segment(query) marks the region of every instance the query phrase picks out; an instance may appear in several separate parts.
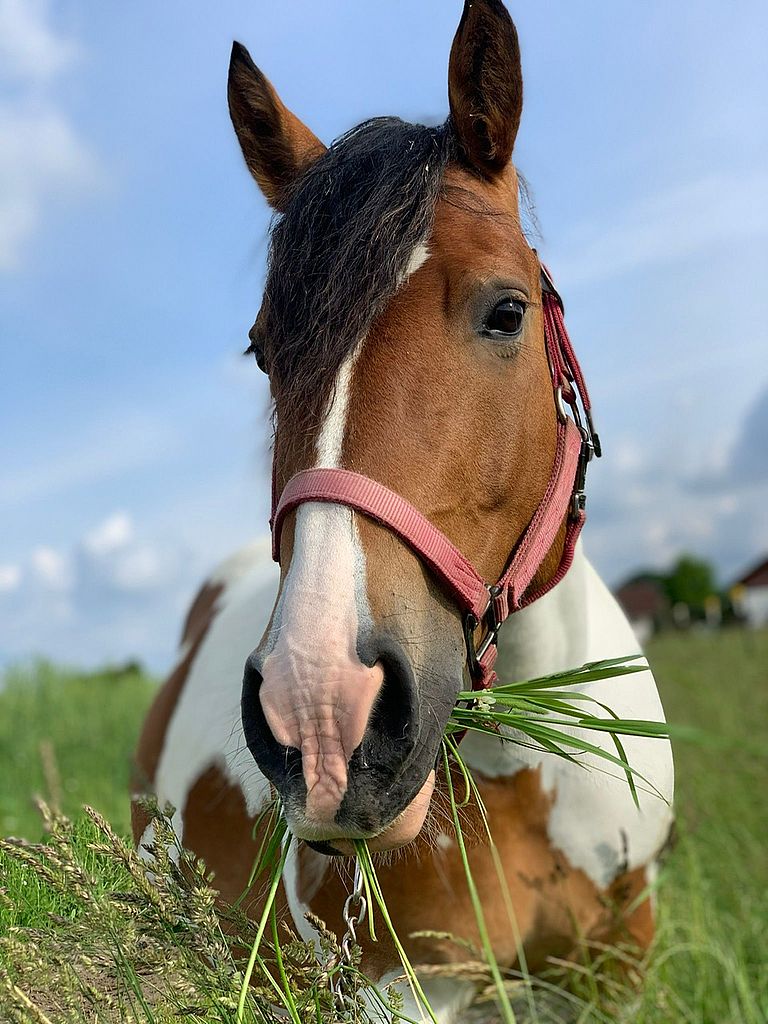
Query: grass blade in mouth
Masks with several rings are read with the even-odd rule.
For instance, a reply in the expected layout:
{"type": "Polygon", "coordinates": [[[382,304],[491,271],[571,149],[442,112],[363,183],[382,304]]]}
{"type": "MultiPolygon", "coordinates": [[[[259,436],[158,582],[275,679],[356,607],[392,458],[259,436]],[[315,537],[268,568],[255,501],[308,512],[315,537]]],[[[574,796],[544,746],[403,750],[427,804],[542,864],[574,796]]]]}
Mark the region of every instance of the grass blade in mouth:
{"type": "Polygon", "coordinates": [[[472,904],[484,954],[492,975],[497,992],[502,1013],[506,1024],[516,1024],[516,1020],[491,943],[479,895],[469,863],[451,777],[447,746],[443,743],[443,760],[448,793],[455,832],[469,893],[472,904]]]}
{"type": "Polygon", "coordinates": [[[251,890],[256,879],[264,872],[271,872],[271,868],[280,855],[281,848],[287,832],[287,826],[279,799],[274,799],[259,815],[252,826],[252,834],[255,838],[262,823],[266,821],[266,827],[245,888],[233,904],[233,908],[238,908],[251,890]]]}
{"type": "Polygon", "coordinates": [[[531,680],[501,685],[483,691],[461,691],[446,728],[446,738],[467,731],[483,733],[515,742],[515,737],[506,737],[501,728],[513,730],[527,737],[542,750],[579,764],[578,755],[586,753],[605,760],[622,769],[635,805],[639,808],[637,778],[660,796],[650,781],[630,765],[620,736],[669,739],[672,732],[667,723],[647,720],[622,719],[605,703],[584,692],[567,688],[647,671],[647,664],[628,664],[641,658],[642,654],[588,663],[582,667],[531,680]],[[569,732],[574,728],[608,734],[616,750],[615,754],[569,732]],[[603,710],[608,717],[598,717],[577,706],[579,701],[589,702],[603,710]]]}

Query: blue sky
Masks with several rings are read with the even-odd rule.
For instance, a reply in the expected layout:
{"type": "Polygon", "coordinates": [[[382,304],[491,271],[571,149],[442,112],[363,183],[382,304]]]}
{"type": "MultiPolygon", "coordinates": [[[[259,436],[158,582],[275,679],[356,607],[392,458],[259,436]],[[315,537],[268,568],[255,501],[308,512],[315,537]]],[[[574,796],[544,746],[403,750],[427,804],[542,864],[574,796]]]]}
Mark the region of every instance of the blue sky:
{"type": "MultiPolygon", "coordinates": [[[[83,665],[137,655],[158,669],[170,663],[184,606],[209,568],[243,542],[264,533],[267,514],[266,387],[254,364],[239,357],[259,301],[269,212],[244,168],[228,119],[224,85],[232,38],[243,41],[286,101],[326,142],[369,115],[388,113],[431,122],[446,115],[446,58],[461,9],[460,0],[250,2],[93,4],[80,0],[0,0],[0,662],[41,654],[83,665]]],[[[531,186],[542,233],[538,242],[565,296],[569,327],[589,379],[607,455],[592,473],[587,549],[610,583],[639,565],[663,566],[684,548],[714,559],[724,581],[768,550],[768,247],[768,80],[764,55],[768,10],[764,0],[642,4],[546,1],[512,5],[523,48],[526,100],[516,159],[531,186]]]]}

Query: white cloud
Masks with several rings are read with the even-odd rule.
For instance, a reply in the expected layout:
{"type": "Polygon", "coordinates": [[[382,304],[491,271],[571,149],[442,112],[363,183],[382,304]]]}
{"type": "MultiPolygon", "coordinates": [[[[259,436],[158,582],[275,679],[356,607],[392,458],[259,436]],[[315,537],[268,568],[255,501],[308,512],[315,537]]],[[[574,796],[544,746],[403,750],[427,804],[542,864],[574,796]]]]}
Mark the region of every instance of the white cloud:
{"type": "Polygon", "coordinates": [[[0,564],[0,595],[3,604],[0,619],[0,664],[40,654],[69,663],[96,664],[137,657],[154,666],[167,667],[172,656],[185,610],[205,571],[191,551],[177,537],[160,530],[139,529],[127,511],[117,511],[85,529],[80,537],[63,546],[38,545],[17,563],[0,564]]]}
{"type": "MultiPolygon", "coordinates": [[[[100,613],[111,603],[139,598],[143,600],[178,583],[183,565],[180,548],[137,538],[132,518],[124,512],[116,512],[89,530],[65,552],[43,544],[34,548],[29,557],[31,587],[28,594],[31,601],[39,600],[42,592],[65,598],[84,614],[100,613]]],[[[23,575],[16,565],[0,566],[0,591],[18,591],[23,575]]]]}
{"type": "Polygon", "coordinates": [[[56,35],[49,23],[49,5],[41,0],[0,0],[0,87],[7,85],[8,98],[0,99],[0,272],[12,270],[19,266],[26,246],[42,224],[45,213],[54,201],[81,195],[98,184],[101,177],[97,161],[59,104],[54,82],[73,62],[77,51],[73,43],[56,35]]]}
{"type": "Polygon", "coordinates": [[[117,512],[105,520],[86,535],[83,541],[84,548],[93,555],[97,557],[109,554],[126,546],[132,539],[134,535],[133,522],[125,512],[117,512]]]}
{"type": "Polygon", "coordinates": [[[78,546],[77,555],[79,597],[87,602],[93,594],[111,593],[115,597],[127,597],[146,594],[172,584],[178,578],[179,568],[178,552],[147,541],[137,540],[133,520],[124,512],[117,512],[107,518],[86,534],[78,546]]]}
{"type": "Polygon", "coordinates": [[[18,267],[25,244],[40,226],[47,204],[54,199],[80,193],[97,182],[99,177],[95,161],[63,114],[47,104],[0,103],[0,271],[18,267]]]}
{"type": "Polygon", "coordinates": [[[173,572],[173,567],[169,566],[159,550],[149,545],[145,545],[129,551],[114,565],[113,579],[115,586],[125,592],[141,592],[161,586],[173,572]]]}
{"type": "Polygon", "coordinates": [[[17,590],[21,582],[22,576],[21,570],[19,566],[11,564],[2,564],[0,567],[0,593],[9,593],[17,590]]]}
{"type": "Polygon", "coordinates": [[[49,5],[43,0],[0,0],[0,74],[25,80],[44,81],[52,78],[70,65],[77,52],[73,42],[57,36],[48,23],[49,5]]]}
{"type": "Polygon", "coordinates": [[[694,458],[684,459],[682,451],[670,453],[669,446],[646,448],[643,457],[640,437],[634,444],[629,438],[620,438],[609,449],[604,460],[593,467],[588,487],[588,518],[584,536],[587,550],[610,585],[641,569],[663,569],[684,551],[712,560],[723,584],[734,578],[737,570],[768,553],[768,528],[764,511],[768,500],[768,482],[742,483],[729,477],[708,477],[704,487],[701,468],[694,458]]]}
{"type": "Polygon", "coordinates": [[[760,171],[746,174],[712,174],[659,192],[617,213],[596,229],[593,222],[581,224],[563,245],[557,258],[558,276],[569,288],[598,282],[652,265],[663,265],[729,240],[734,241],[763,236],[768,233],[768,174],[760,171]]]}
{"type": "Polygon", "coordinates": [[[71,588],[72,582],[72,571],[67,557],[51,547],[43,546],[37,548],[32,552],[31,561],[34,577],[44,588],[54,591],[65,591],[71,588]]]}

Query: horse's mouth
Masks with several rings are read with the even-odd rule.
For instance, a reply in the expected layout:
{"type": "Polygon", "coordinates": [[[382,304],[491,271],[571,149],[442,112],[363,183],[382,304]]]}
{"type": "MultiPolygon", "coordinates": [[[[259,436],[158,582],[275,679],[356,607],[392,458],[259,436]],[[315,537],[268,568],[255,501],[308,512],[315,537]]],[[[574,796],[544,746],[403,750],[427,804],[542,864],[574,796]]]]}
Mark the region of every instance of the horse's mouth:
{"type": "Polygon", "coordinates": [[[304,844],[314,851],[327,856],[344,856],[345,854],[340,850],[334,847],[330,841],[322,841],[304,840],[304,844]]]}
{"type": "MultiPolygon", "coordinates": [[[[411,843],[419,834],[426,818],[435,783],[435,772],[432,771],[416,796],[393,821],[375,836],[364,838],[370,851],[374,853],[390,851],[411,843]]],[[[324,839],[303,839],[306,845],[317,852],[327,856],[355,857],[354,839],[348,835],[324,839]]]]}

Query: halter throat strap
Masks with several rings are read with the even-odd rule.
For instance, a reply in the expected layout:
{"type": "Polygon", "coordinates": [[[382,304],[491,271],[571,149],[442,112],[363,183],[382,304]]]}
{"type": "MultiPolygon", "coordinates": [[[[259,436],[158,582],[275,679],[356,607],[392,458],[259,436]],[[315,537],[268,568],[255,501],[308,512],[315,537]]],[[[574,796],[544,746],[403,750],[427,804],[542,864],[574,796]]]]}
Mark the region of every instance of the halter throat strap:
{"type": "Polygon", "coordinates": [[[326,502],[344,505],[384,526],[394,533],[424,562],[462,612],[468,666],[474,690],[493,686],[498,630],[509,615],[543,596],[565,576],[573,561],[575,546],[585,520],[585,481],[587,465],[594,454],[600,455],[599,439],[593,430],[589,395],[564,325],[562,302],[546,269],[542,267],[542,293],[546,343],[558,420],[554,462],[547,488],[534,514],[515,545],[502,575],[494,585],[486,582],[472,564],[436,526],[404,498],[378,482],[356,472],[339,468],[318,468],[301,471],[291,478],[279,499],[273,494],[272,557],[279,562],[282,528],[286,516],[304,502],[326,502]],[[565,524],[565,537],[559,565],[552,577],[540,588],[531,589],[532,582],[565,524]],[[481,641],[476,645],[476,634],[481,626],[485,626],[481,641]]]}

